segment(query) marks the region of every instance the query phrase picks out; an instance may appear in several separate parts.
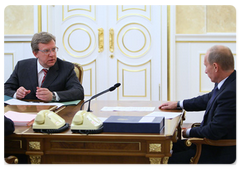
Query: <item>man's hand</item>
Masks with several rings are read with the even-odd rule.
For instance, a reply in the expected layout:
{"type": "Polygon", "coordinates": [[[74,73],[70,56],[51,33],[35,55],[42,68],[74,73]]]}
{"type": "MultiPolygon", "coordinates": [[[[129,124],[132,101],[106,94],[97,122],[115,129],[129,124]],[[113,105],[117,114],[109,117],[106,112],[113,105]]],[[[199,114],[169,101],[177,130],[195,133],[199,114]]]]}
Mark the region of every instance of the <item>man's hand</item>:
{"type": "Polygon", "coordinates": [[[51,91],[50,92],[47,88],[43,88],[37,87],[36,96],[37,98],[43,101],[44,101],[48,102],[52,100],[53,95],[51,91]]]}
{"type": "Polygon", "coordinates": [[[18,88],[16,92],[16,97],[17,99],[21,99],[26,98],[24,97],[32,91],[28,90],[27,90],[22,86],[18,88]]]}
{"type": "Polygon", "coordinates": [[[159,106],[159,109],[168,110],[172,110],[177,109],[177,102],[169,102],[165,103],[159,106]]]}

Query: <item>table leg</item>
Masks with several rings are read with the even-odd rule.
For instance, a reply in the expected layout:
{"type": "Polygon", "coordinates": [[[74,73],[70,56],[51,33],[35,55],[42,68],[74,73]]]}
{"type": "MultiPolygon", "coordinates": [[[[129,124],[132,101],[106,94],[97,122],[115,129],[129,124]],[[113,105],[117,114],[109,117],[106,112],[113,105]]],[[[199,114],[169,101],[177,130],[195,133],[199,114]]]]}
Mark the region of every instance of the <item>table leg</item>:
{"type": "Polygon", "coordinates": [[[31,164],[40,164],[41,162],[41,155],[29,155],[30,160],[31,164]]]}
{"type": "Polygon", "coordinates": [[[162,158],[149,158],[150,164],[161,164],[161,162],[162,158]]]}

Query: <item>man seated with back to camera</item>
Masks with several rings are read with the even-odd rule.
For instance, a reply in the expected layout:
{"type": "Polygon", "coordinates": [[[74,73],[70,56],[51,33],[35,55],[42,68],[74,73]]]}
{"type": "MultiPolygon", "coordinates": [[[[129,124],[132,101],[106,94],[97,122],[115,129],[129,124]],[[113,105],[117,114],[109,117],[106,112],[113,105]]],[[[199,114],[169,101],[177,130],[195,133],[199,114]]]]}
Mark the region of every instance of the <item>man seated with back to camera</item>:
{"type": "Polygon", "coordinates": [[[26,59],[18,62],[14,70],[9,79],[5,82],[4,86],[5,90],[5,95],[19,99],[38,99],[46,102],[53,101],[59,101],[84,100],[84,90],[78,79],[74,70],[74,66],[72,63],[61,60],[57,56],[58,47],[56,47],[56,41],[55,36],[49,33],[45,32],[35,33],[31,42],[31,46],[33,54],[36,58],[26,59]]]}
{"type": "MultiPolygon", "coordinates": [[[[190,99],[177,102],[168,102],[163,104],[158,108],[163,109],[173,109],[182,108],[188,111],[199,111],[206,110],[202,121],[200,127],[195,127],[183,130],[182,134],[184,138],[193,137],[197,137],[210,139],[214,140],[229,139],[236,139],[236,70],[234,70],[234,60],[233,55],[230,49],[224,46],[214,46],[208,50],[204,58],[205,72],[211,80],[211,81],[215,83],[215,87],[210,93],[190,99]]],[[[202,145],[202,151],[201,156],[198,163],[233,163],[236,159],[236,146],[218,146],[202,145]]],[[[195,156],[196,150],[196,146],[187,147],[184,142],[184,140],[181,140],[173,144],[173,152],[172,157],[169,158],[169,163],[190,163],[190,158],[195,156]]]]}

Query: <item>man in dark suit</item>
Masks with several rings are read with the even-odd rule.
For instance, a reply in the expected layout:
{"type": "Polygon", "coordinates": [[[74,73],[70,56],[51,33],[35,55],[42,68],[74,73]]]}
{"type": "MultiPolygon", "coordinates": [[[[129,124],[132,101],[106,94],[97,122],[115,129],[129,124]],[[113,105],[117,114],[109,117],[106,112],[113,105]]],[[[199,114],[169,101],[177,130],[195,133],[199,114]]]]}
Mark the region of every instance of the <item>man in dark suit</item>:
{"type": "Polygon", "coordinates": [[[44,32],[34,34],[31,42],[32,52],[36,58],[29,59],[23,60],[18,62],[12,74],[9,79],[5,82],[4,86],[5,90],[5,95],[13,97],[19,99],[39,99],[46,102],[51,101],[61,101],[80,100],[84,99],[84,92],[83,88],[78,79],[74,70],[74,65],[70,63],[57,58],[56,53],[58,51],[58,47],[56,47],[56,42],[55,38],[51,33],[44,32]]]}
{"type": "Polygon", "coordinates": [[[11,134],[15,131],[15,127],[13,121],[5,116],[4,117],[4,135],[7,136],[11,134]]]}
{"type": "MultiPolygon", "coordinates": [[[[203,137],[214,140],[227,139],[236,139],[236,72],[234,69],[234,62],[233,55],[230,49],[224,46],[214,46],[208,50],[204,58],[205,72],[211,80],[211,81],[215,83],[215,87],[210,93],[190,99],[177,102],[168,102],[163,104],[158,108],[163,109],[173,109],[182,108],[188,111],[200,111],[205,110],[205,114],[201,123],[200,127],[196,127],[184,130],[183,131],[183,137],[198,137],[203,138],[203,137]]],[[[202,149],[202,153],[198,163],[233,163],[236,158],[236,146],[219,147],[215,146],[203,145],[202,149]]],[[[195,156],[195,146],[188,148],[184,146],[183,141],[179,141],[174,144],[172,157],[169,158],[169,163],[189,163],[191,157],[195,156]]]]}

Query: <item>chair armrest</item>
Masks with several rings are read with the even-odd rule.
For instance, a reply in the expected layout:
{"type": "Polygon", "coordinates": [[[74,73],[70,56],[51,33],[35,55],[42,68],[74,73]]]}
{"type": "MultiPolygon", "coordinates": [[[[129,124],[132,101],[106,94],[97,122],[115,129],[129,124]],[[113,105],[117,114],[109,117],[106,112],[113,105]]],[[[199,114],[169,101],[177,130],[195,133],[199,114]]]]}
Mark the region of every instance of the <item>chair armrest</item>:
{"type": "Polygon", "coordinates": [[[189,138],[186,143],[187,146],[191,146],[191,143],[198,144],[202,144],[214,146],[235,146],[236,144],[236,139],[227,139],[217,140],[213,140],[205,138],[189,138]]]}
{"type": "Polygon", "coordinates": [[[201,153],[202,148],[202,144],[214,146],[235,146],[236,144],[236,139],[228,139],[216,140],[212,140],[205,138],[189,138],[188,141],[187,139],[185,144],[190,147],[193,142],[196,146],[196,153],[194,157],[192,158],[191,158],[190,162],[194,164],[197,163],[198,163],[201,153]]]}
{"type": "Polygon", "coordinates": [[[9,157],[5,158],[5,162],[9,164],[18,164],[18,158],[15,156],[7,156],[9,157]]]}
{"type": "Polygon", "coordinates": [[[216,140],[212,140],[204,138],[204,143],[202,144],[205,144],[215,146],[235,146],[236,144],[236,139],[228,139],[216,140]]]}
{"type": "MultiPolygon", "coordinates": [[[[190,138],[185,142],[186,146],[191,146],[193,142],[196,146],[196,152],[195,156],[191,158],[190,163],[198,163],[201,153],[202,149],[202,144],[214,146],[235,146],[236,144],[236,139],[227,139],[217,140],[213,140],[205,138],[190,138]]],[[[192,124],[191,128],[198,127],[202,124],[200,123],[196,123],[192,124]]]]}
{"type": "Polygon", "coordinates": [[[193,123],[191,127],[191,128],[198,127],[199,127],[201,123],[193,123]]]}

